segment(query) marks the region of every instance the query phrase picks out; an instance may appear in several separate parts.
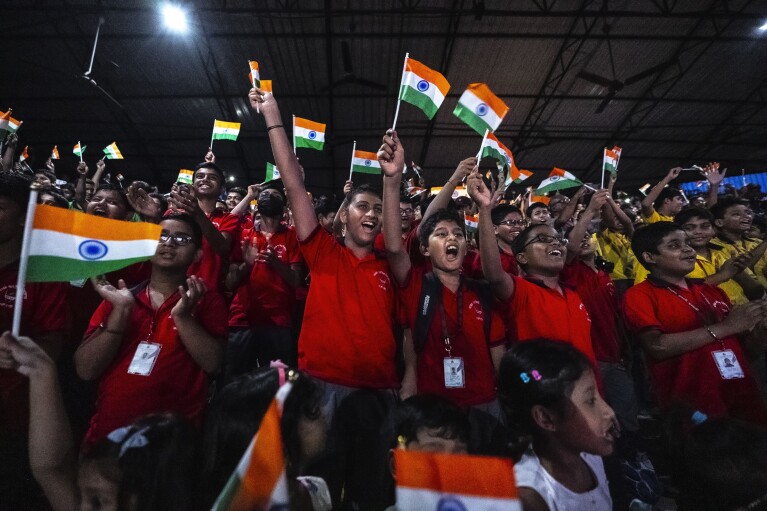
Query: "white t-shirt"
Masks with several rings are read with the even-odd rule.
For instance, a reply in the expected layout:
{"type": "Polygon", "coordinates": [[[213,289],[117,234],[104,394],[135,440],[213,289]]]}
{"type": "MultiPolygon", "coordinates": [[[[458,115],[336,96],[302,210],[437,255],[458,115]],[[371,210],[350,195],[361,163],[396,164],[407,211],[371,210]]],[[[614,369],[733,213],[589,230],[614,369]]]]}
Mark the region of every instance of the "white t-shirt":
{"type": "Polygon", "coordinates": [[[589,491],[582,493],[575,493],[564,486],[552,477],[541,464],[539,459],[531,447],[514,467],[517,486],[533,489],[540,495],[547,505],[550,511],[577,511],[581,510],[598,511],[612,511],[612,504],[608,484],[601,457],[585,453],[581,453],[582,458],[594,475],[597,482],[596,487],[589,491]]]}

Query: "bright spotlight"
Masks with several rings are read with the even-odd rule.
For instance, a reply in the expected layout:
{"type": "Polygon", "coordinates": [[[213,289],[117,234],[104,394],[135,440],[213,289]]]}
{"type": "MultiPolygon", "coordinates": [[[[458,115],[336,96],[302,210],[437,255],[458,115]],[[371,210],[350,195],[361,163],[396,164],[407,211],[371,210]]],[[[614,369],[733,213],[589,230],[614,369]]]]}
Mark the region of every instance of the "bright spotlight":
{"type": "Polygon", "coordinates": [[[761,31],[767,31],[767,22],[764,22],[766,23],[759,27],[760,32],[761,31]]]}
{"type": "Polygon", "coordinates": [[[167,4],[163,7],[162,12],[166,27],[172,31],[180,33],[184,33],[187,31],[188,27],[185,11],[179,7],[174,5],[167,4]]]}

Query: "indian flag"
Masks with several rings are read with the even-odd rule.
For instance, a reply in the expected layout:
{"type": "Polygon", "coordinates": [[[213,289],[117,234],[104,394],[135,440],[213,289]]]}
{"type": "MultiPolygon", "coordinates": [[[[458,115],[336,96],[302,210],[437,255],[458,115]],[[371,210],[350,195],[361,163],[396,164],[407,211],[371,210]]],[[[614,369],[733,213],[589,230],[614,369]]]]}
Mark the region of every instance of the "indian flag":
{"type": "Polygon", "coordinates": [[[396,487],[396,509],[401,510],[460,510],[483,511],[521,511],[514,475],[513,463],[511,459],[464,455],[435,453],[397,449],[395,453],[396,487]]]}
{"type": "Polygon", "coordinates": [[[496,130],[509,109],[507,105],[499,98],[483,83],[474,83],[469,85],[467,89],[462,95],[453,113],[460,119],[481,135],[487,130],[492,132],[496,130]]]}
{"type": "Polygon", "coordinates": [[[54,147],[49,158],[52,160],[55,159],[60,159],[60,156],[56,146],[54,146],[54,147]]]}
{"type": "Polygon", "coordinates": [[[115,141],[111,144],[103,149],[107,159],[124,159],[122,154],[118,148],[115,141]]]}
{"type": "Polygon", "coordinates": [[[20,162],[25,160],[29,158],[28,150],[28,146],[25,146],[23,150],[21,156],[20,154],[19,160],[20,162]]]}
{"type": "Polygon", "coordinates": [[[267,182],[275,180],[280,179],[280,173],[278,168],[273,164],[267,161],[266,167],[266,171],[265,182],[267,182]]]}
{"type": "Polygon", "coordinates": [[[298,117],[294,117],[293,134],[296,148],[301,147],[319,150],[323,150],[325,139],[326,124],[316,122],[306,119],[298,117]]]}
{"type": "Polygon", "coordinates": [[[521,183],[532,175],[532,172],[527,170],[522,169],[518,169],[513,162],[509,175],[507,178],[507,185],[512,183],[517,184],[521,183]]]}
{"type": "Polygon", "coordinates": [[[371,174],[381,174],[381,169],[380,164],[378,161],[376,153],[357,150],[355,149],[352,160],[352,172],[371,174]]]}
{"type": "Polygon", "coordinates": [[[22,121],[17,120],[11,117],[12,109],[7,110],[9,111],[3,113],[0,116],[0,132],[4,132],[7,134],[15,133],[18,129],[22,123],[22,121]]]}
{"type": "Polygon", "coordinates": [[[618,163],[620,151],[621,149],[616,146],[612,149],[604,148],[603,159],[603,170],[609,172],[613,173],[617,172],[618,163]],[[615,149],[619,149],[616,153],[615,149]]]}
{"type": "Polygon", "coordinates": [[[260,76],[258,62],[248,60],[250,69],[249,76],[250,83],[254,87],[260,87],[260,76]]]}
{"type": "Polygon", "coordinates": [[[467,229],[476,230],[478,229],[478,225],[479,219],[478,215],[471,215],[468,213],[464,213],[465,221],[465,225],[467,229]]]}
{"type": "Polygon", "coordinates": [[[194,171],[189,169],[181,169],[177,178],[177,183],[189,184],[193,184],[194,171]]]}
{"type": "Polygon", "coordinates": [[[212,140],[222,139],[233,140],[233,141],[237,139],[240,129],[241,123],[230,122],[215,120],[213,129],[212,140]]]}
{"type": "Polygon", "coordinates": [[[87,147],[88,146],[82,146],[79,142],[74,146],[73,150],[73,154],[78,155],[76,156],[82,157],[83,154],[87,147]]]}
{"type": "Polygon", "coordinates": [[[501,143],[493,133],[487,132],[480,150],[480,159],[486,157],[490,157],[501,163],[505,167],[513,165],[513,156],[511,150],[501,143]]]}
{"type": "Polygon", "coordinates": [[[273,93],[272,82],[272,80],[260,80],[260,86],[259,88],[263,90],[266,93],[273,93]]]}
{"type": "Polygon", "coordinates": [[[549,177],[543,180],[535,192],[536,195],[542,195],[551,191],[552,191],[575,187],[582,185],[583,183],[572,174],[560,168],[554,168],[550,174],[549,177]]]}
{"type": "Polygon", "coordinates": [[[158,224],[114,220],[46,205],[38,205],[35,209],[32,232],[29,241],[29,256],[26,282],[66,282],[108,273],[151,258],[157,249],[161,228],[158,224]]]}
{"type": "Polygon", "coordinates": [[[407,58],[400,88],[399,99],[407,102],[421,109],[429,119],[433,118],[448,93],[450,85],[442,74],[411,58],[407,58]]]}
{"type": "Polygon", "coordinates": [[[293,385],[289,381],[280,388],[267,411],[256,434],[229,480],[213,505],[212,511],[249,511],[253,510],[264,511],[275,509],[288,509],[289,500],[280,424],[283,405],[293,385]]]}

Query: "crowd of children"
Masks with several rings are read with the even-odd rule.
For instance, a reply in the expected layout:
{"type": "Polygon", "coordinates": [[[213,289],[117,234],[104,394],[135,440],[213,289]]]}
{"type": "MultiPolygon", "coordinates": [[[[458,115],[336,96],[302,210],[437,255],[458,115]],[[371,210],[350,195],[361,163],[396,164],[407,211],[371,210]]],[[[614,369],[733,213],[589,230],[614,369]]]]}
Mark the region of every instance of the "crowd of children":
{"type": "Polygon", "coordinates": [[[254,87],[247,96],[255,114],[263,116],[280,180],[224,191],[225,175],[210,151],[195,169],[192,184],[176,183],[165,196],[146,182],[106,181],[103,159],[91,180],[86,163],[78,165],[72,184],[64,184],[51,162],[38,171],[13,162],[17,136],[9,136],[0,172],[0,469],[0,510],[207,510],[227,499],[233,475],[279,390],[290,383],[280,419],[290,510],[397,510],[395,449],[511,457],[523,510],[660,510],[661,496],[673,497],[680,509],[767,509],[767,411],[765,400],[767,332],[767,241],[754,214],[762,212],[761,195],[749,190],[718,193],[724,173],[715,162],[703,169],[711,191],[692,205],[672,183],[681,170],[673,169],[640,201],[617,191],[614,173],[607,189],[580,188],[569,197],[559,192],[544,202],[506,190],[471,157],[463,160],[435,197],[405,183],[406,141],[387,130],[378,153],[383,189],[347,183],[340,207],[329,197],[311,198],[274,96],[254,87]],[[39,203],[117,220],[157,222],[162,231],[152,259],[93,279],[62,283],[28,283],[22,293],[15,289],[30,187],[37,187],[39,203]],[[670,448],[653,450],[639,418],[662,423],[662,439],[670,448]],[[9,334],[16,299],[24,301],[20,337],[9,334]],[[478,214],[478,229],[466,229],[465,214],[478,214]],[[452,197],[463,182],[467,194],[452,197]]]}

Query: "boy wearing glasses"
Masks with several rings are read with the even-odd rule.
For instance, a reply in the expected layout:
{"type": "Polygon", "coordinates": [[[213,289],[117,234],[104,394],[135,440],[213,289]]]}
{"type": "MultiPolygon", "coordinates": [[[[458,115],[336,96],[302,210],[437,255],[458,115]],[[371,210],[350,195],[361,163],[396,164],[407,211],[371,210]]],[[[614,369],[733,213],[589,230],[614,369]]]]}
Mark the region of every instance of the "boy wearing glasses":
{"type": "Polygon", "coordinates": [[[105,280],[93,281],[94,287],[104,300],[93,316],[82,343],[75,353],[75,364],[79,376],[86,380],[99,380],[98,400],[85,441],[92,444],[116,428],[129,423],[141,416],[157,412],[175,412],[200,426],[206,401],[209,375],[217,372],[223,357],[228,310],[223,299],[215,290],[207,290],[205,284],[195,276],[187,277],[188,267],[202,257],[201,243],[202,233],[195,220],[187,214],[170,214],[161,221],[162,232],[156,253],[151,259],[152,271],[149,281],[129,289],[121,279],[116,287],[105,280]]]}
{"type": "Polygon", "coordinates": [[[517,235],[511,247],[518,263],[526,277],[510,275],[503,270],[491,218],[492,195],[477,171],[469,176],[467,183],[471,197],[479,206],[479,237],[483,272],[490,284],[496,297],[503,302],[503,315],[506,322],[507,336],[512,343],[541,338],[546,338],[568,342],[585,354],[596,368],[596,363],[590,333],[591,321],[583,303],[575,291],[560,283],[560,273],[564,267],[567,250],[567,240],[561,237],[554,228],[546,224],[532,224],[517,235]]]}
{"type": "MultiPolygon", "coordinates": [[[[511,247],[515,238],[524,230],[527,224],[520,209],[512,205],[501,205],[492,209],[491,214],[491,218],[495,234],[503,271],[511,275],[519,275],[519,268],[515,257],[511,247]]],[[[476,278],[484,279],[484,275],[482,270],[481,255],[477,255],[472,264],[472,275],[476,278]]]]}

